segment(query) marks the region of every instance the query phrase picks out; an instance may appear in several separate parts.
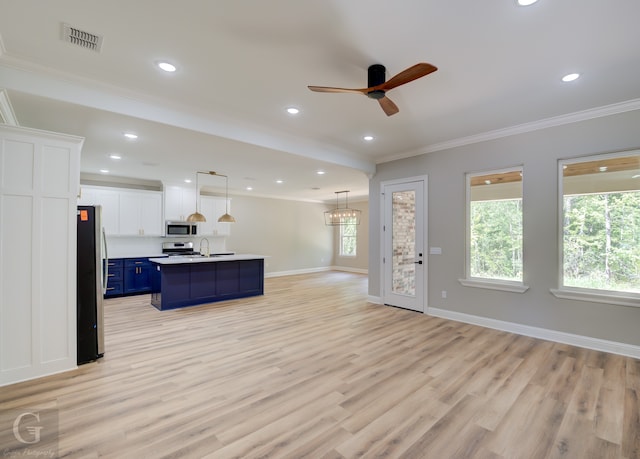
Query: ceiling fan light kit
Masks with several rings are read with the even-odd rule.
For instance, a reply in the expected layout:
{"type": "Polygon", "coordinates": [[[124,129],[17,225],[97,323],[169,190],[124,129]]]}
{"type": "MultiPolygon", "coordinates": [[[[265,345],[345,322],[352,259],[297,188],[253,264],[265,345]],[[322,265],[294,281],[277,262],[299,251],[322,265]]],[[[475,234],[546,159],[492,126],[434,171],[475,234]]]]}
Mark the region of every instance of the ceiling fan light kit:
{"type": "Polygon", "coordinates": [[[378,100],[380,106],[388,117],[399,112],[399,109],[393,101],[386,96],[386,92],[399,86],[425,76],[436,71],[438,68],[428,63],[419,63],[401,72],[386,82],[386,70],[384,66],[380,64],[373,64],[368,69],[368,87],[359,89],[340,88],[316,86],[307,86],[311,91],[318,92],[341,93],[361,93],[372,99],[378,100]]]}

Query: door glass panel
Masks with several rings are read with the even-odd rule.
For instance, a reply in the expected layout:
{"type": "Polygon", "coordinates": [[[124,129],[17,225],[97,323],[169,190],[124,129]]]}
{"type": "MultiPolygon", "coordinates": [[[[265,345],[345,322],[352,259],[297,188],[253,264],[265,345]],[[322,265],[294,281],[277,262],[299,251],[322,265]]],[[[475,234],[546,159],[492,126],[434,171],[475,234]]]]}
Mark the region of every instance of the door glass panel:
{"type": "Polygon", "coordinates": [[[392,192],[392,291],[397,294],[415,296],[416,292],[416,267],[415,263],[416,257],[416,214],[415,210],[416,200],[415,190],[392,192]]]}

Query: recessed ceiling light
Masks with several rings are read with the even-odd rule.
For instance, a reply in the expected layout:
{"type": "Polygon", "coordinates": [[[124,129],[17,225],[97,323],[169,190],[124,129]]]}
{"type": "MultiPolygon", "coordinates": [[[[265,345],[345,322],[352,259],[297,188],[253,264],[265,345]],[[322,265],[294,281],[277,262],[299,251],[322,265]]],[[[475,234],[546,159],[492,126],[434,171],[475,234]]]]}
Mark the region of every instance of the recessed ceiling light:
{"type": "Polygon", "coordinates": [[[253,189],[253,187],[249,186],[247,186],[246,189],[248,191],[252,191],[253,189]]]}
{"type": "Polygon", "coordinates": [[[297,108],[293,107],[290,107],[286,109],[289,114],[294,115],[299,113],[301,111],[297,108]]]}
{"type": "Polygon", "coordinates": [[[318,174],[316,175],[322,175],[326,174],[326,172],[322,170],[318,170],[316,173],[318,174]]]}
{"type": "Polygon", "coordinates": [[[537,2],[539,0],[518,0],[518,4],[521,6],[528,6],[533,4],[537,2]]]}
{"type": "Polygon", "coordinates": [[[138,138],[138,135],[133,133],[127,132],[128,133],[124,133],[124,136],[129,139],[134,140],[138,138]]]}
{"type": "Polygon", "coordinates": [[[111,154],[109,157],[112,159],[117,160],[121,159],[121,156],[116,154],[111,154]]]}
{"type": "Polygon", "coordinates": [[[170,63],[166,62],[160,62],[157,64],[159,68],[166,72],[175,72],[176,70],[176,66],[170,63]]]}
{"type": "Polygon", "coordinates": [[[577,80],[580,76],[580,74],[576,73],[570,73],[572,74],[568,74],[563,77],[562,76],[562,81],[565,82],[571,82],[577,80]]]}
{"type": "Polygon", "coordinates": [[[485,180],[485,182],[483,182],[487,185],[490,185],[491,184],[491,180],[485,180]]]}
{"type": "Polygon", "coordinates": [[[365,141],[371,141],[375,138],[374,137],[370,135],[367,135],[363,136],[363,138],[365,141]]]}
{"type": "Polygon", "coordinates": [[[185,179],[184,182],[186,183],[190,183],[193,181],[190,179],[185,179]]]}
{"type": "Polygon", "coordinates": [[[280,179],[279,179],[275,181],[277,182],[276,183],[280,184],[284,183],[284,181],[280,179]]]}
{"type": "Polygon", "coordinates": [[[100,169],[100,172],[104,174],[108,174],[109,172],[109,170],[105,169],[100,169]]]}
{"type": "Polygon", "coordinates": [[[608,168],[606,167],[608,166],[601,166],[600,168],[599,166],[599,171],[602,172],[606,172],[608,168]]]}

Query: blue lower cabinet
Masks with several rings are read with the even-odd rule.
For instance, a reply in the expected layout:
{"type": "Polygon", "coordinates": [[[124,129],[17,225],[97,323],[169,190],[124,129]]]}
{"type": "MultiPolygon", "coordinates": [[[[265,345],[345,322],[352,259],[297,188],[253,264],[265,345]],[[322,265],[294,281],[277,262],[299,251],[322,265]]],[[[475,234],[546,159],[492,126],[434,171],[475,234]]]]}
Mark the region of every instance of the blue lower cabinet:
{"type": "Polygon", "coordinates": [[[117,296],[122,296],[139,294],[152,292],[154,288],[159,290],[160,272],[156,271],[156,267],[146,258],[119,258],[108,260],[107,284],[105,298],[117,296]]]}
{"type": "Polygon", "coordinates": [[[172,309],[200,304],[264,294],[264,260],[260,259],[250,260],[171,264],[156,264],[160,269],[159,291],[152,291],[151,303],[159,310],[172,309]]]}
{"type": "Polygon", "coordinates": [[[105,298],[122,295],[124,290],[123,277],[123,259],[110,259],[106,262],[107,282],[106,289],[104,294],[105,298]]]}
{"type": "Polygon", "coordinates": [[[152,265],[147,258],[133,258],[131,259],[124,259],[124,294],[128,294],[147,293],[151,292],[151,281],[152,265]]]}

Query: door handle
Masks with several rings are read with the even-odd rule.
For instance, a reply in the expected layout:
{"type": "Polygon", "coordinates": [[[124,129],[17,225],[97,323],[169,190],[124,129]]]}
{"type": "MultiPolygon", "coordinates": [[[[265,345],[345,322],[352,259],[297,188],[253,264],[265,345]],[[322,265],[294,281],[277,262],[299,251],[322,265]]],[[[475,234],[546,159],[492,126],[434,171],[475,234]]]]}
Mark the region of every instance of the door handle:
{"type": "Polygon", "coordinates": [[[421,259],[420,261],[414,262],[414,264],[423,264],[423,262],[421,259]]]}

